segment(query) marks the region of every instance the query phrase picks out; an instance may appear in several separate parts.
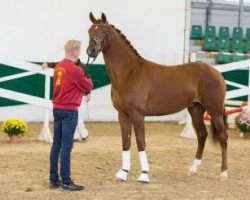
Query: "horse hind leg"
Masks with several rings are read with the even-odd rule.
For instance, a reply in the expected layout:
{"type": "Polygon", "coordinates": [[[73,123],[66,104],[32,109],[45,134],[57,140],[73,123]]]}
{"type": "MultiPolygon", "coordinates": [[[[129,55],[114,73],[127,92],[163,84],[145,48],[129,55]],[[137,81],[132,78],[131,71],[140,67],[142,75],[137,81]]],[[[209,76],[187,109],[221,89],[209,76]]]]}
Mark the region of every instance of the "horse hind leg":
{"type": "Polygon", "coordinates": [[[220,143],[222,154],[221,172],[220,176],[220,180],[223,181],[227,179],[228,179],[227,168],[228,170],[227,159],[227,144],[228,136],[226,128],[227,130],[227,124],[226,119],[225,119],[223,114],[217,116],[213,116],[211,113],[211,122],[213,137],[214,139],[218,139],[220,143]]]}
{"type": "Polygon", "coordinates": [[[198,147],[197,149],[195,158],[191,167],[188,172],[188,175],[193,175],[197,173],[198,169],[201,164],[202,157],[206,140],[208,134],[204,123],[203,117],[205,110],[201,104],[197,103],[195,105],[189,108],[188,109],[189,112],[192,118],[192,122],[194,127],[196,131],[198,142],[198,147]]]}

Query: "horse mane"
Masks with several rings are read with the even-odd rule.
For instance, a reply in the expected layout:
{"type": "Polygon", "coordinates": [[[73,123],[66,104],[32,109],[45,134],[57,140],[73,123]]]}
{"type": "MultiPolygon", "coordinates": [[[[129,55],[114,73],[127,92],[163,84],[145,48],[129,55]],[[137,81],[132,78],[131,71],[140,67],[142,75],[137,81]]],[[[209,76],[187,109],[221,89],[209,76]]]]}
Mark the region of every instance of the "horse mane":
{"type": "Polygon", "coordinates": [[[117,28],[113,25],[108,23],[106,20],[105,23],[102,19],[99,19],[95,20],[94,24],[106,24],[107,26],[111,26],[121,37],[121,38],[125,40],[126,44],[129,44],[127,45],[131,48],[135,55],[141,59],[144,59],[137,51],[132,45],[131,43],[123,33],[117,28]]]}
{"type": "Polygon", "coordinates": [[[131,43],[123,33],[117,28],[113,25],[111,24],[109,24],[116,32],[120,34],[121,38],[125,40],[126,44],[128,44],[131,49],[132,49],[136,56],[137,56],[142,59],[143,59],[139,53],[137,51],[132,45],[131,43]]]}

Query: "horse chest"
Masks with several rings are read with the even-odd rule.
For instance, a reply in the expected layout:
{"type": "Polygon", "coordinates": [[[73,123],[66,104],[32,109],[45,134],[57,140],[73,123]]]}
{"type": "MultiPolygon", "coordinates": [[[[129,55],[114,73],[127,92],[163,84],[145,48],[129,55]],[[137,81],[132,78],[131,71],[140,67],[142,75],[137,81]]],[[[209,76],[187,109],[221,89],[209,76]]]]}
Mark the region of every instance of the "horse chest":
{"type": "Polygon", "coordinates": [[[126,109],[128,106],[129,99],[129,95],[122,93],[118,93],[117,91],[113,90],[111,94],[113,104],[115,108],[119,111],[126,110],[126,109]]]}
{"type": "Polygon", "coordinates": [[[123,105],[123,99],[121,98],[121,94],[120,96],[117,92],[112,91],[112,101],[115,108],[119,110],[119,107],[120,109],[123,105]]]}

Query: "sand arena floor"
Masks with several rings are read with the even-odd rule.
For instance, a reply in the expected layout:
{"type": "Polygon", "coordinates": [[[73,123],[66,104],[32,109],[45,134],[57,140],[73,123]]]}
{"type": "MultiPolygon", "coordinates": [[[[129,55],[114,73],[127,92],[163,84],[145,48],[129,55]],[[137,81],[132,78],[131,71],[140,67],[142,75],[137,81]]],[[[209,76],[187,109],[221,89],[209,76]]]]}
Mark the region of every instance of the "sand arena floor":
{"type": "Polygon", "coordinates": [[[239,137],[239,134],[234,130],[229,130],[228,160],[229,168],[229,180],[224,182],[218,180],[220,169],[221,159],[220,148],[208,139],[205,150],[202,165],[197,175],[189,178],[186,174],[194,158],[198,141],[179,137],[181,131],[183,127],[175,123],[153,122],[146,122],[146,131],[147,149],[150,168],[150,176],[151,182],[148,184],[137,183],[137,179],[140,173],[140,165],[134,135],[132,139],[132,166],[128,181],[122,182],[114,180],[114,175],[121,166],[121,139],[119,125],[118,123],[88,123],[87,125],[90,135],[86,142],[75,142],[72,154],[72,176],[75,182],[85,185],[85,191],[79,192],[65,192],[60,189],[52,190],[48,188],[49,160],[49,155],[51,144],[38,141],[37,138],[43,125],[39,123],[29,123],[30,131],[21,139],[21,143],[14,145],[8,144],[6,135],[0,133],[0,200],[26,200],[35,199],[39,200],[84,199],[105,199],[109,200],[132,199],[148,199],[152,200],[159,199],[230,199],[234,200],[238,199],[245,200],[250,199],[250,140],[245,140],[239,137]]]}

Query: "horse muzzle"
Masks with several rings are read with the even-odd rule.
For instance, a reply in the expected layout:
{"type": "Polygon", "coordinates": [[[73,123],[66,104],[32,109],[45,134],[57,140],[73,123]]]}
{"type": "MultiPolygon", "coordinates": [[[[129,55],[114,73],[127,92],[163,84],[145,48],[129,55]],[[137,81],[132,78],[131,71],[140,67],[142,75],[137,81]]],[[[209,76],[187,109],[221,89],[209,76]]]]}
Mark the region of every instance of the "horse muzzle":
{"type": "Polygon", "coordinates": [[[92,48],[88,47],[86,51],[87,55],[92,58],[96,58],[98,55],[100,51],[96,48],[92,48]]]}

